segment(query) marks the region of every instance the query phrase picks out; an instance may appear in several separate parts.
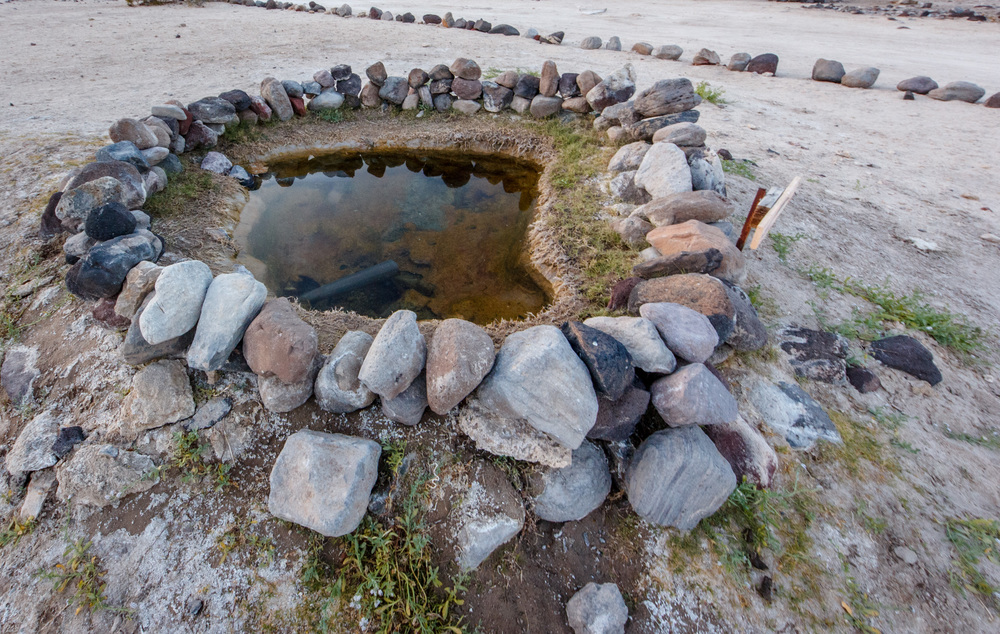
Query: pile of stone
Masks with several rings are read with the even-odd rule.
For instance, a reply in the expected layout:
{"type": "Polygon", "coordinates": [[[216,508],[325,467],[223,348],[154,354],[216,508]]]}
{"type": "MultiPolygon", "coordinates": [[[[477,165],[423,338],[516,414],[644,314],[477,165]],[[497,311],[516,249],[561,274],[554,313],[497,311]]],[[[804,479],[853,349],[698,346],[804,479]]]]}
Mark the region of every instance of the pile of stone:
{"type": "MultiPolygon", "coordinates": [[[[816,2],[812,4],[807,4],[802,8],[813,9],[824,9],[859,15],[885,15],[891,20],[897,17],[926,17],[938,19],[962,19],[975,22],[986,22],[992,17],[994,21],[1000,16],[995,6],[980,5],[975,8],[991,10],[987,13],[981,13],[965,7],[939,8],[933,8],[935,3],[918,0],[899,0],[891,2],[885,6],[863,7],[827,2],[816,2]]],[[[813,0],[797,0],[805,3],[813,0]]],[[[901,29],[910,27],[900,26],[901,29]]]]}

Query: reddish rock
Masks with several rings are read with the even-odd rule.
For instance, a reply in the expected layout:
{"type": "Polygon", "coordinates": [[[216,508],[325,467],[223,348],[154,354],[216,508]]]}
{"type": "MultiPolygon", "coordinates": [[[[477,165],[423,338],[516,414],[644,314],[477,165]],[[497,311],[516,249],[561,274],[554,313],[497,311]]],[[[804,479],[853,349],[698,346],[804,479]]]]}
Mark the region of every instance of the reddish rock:
{"type": "Polygon", "coordinates": [[[289,97],[289,100],[292,106],[292,109],[295,115],[300,117],[305,116],[307,112],[304,100],[300,97],[289,97]]]}
{"type": "Polygon", "coordinates": [[[684,253],[699,253],[715,249],[722,254],[722,263],[710,273],[714,276],[736,283],[740,283],[746,274],[745,270],[746,266],[744,256],[721,230],[696,220],[691,220],[678,224],[658,227],[646,234],[646,239],[663,257],[674,256],[684,253]]]}
{"type": "Polygon", "coordinates": [[[760,433],[745,421],[742,417],[738,416],[735,422],[715,425],[707,425],[702,428],[732,468],[737,480],[741,481],[745,478],[760,488],[769,488],[778,465],[777,455],[760,433]]]}
{"type": "Polygon", "coordinates": [[[635,287],[644,280],[638,277],[631,277],[616,282],[612,289],[609,303],[607,307],[610,310],[622,310],[628,307],[629,299],[630,295],[635,287]]]}
{"type": "MultiPolygon", "coordinates": [[[[272,115],[272,111],[270,107],[263,98],[255,96],[251,96],[251,109],[258,117],[260,121],[269,121],[272,115]]],[[[180,133],[185,134],[185,132],[183,131],[180,133]]]]}
{"type": "Polygon", "coordinates": [[[97,302],[92,309],[92,314],[95,319],[110,328],[115,329],[126,329],[130,324],[132,320],[119,316],[114,310],[116,302],[116,298],[104,298],[97,302]]]}
{"type": "Polygon", "coordinates": [[[984,104],[986,108],[1000,108],[1000,92],[997,92],[987,99],[984,104]]]}
{"type": "Polygon", "coordinates": [[[711,276],[702,274],[684,274],[645,280],[636,285],[629,296],[628,305],[629,312],[636,314],[642,304],[656,302],[670,302],[687,306],[707,316],[719,335],[719,341],[724,342],[733,333],[734,325],[735,309],[726,291],[723,281],[711,276]]]}
{"type": "Polygon", "coordinates": [[[459,99],[468,100],[476,100],[482,95],[483,89],[482,83],[478,80],[468,80],[457,77],[452,82],[452,90],[459,99]]]}
{"type": "Polygon", "coordinates": [[[314,329],[300,318],[291,303],[284,297],[268,302],[246,330],[243,342],[243,350],[246,361],[253,371],[264,378],[274,376],[284,383],[298,383],[303,381],[314,367],[314,361],[318,351],[318,339],[314,329]]]}

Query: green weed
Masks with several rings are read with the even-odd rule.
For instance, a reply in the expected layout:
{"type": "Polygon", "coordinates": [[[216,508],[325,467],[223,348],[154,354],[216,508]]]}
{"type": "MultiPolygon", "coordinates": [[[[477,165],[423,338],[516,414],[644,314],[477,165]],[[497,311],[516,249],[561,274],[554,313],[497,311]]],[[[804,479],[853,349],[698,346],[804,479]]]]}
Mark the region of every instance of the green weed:
{"type": "Polygon", "coordinates": [[[722,159],[722,165],[724,173],[740,176],[751,181],[756,181],[756,176],[752,168],[752,162],[745,160],[736,160],[722,159]]]}
{"type": "Polygon", "coordinates": [[[7,527],[0,532],[0,549],[11,544],[15,545],[19,542],[21,538],[31,533],[37,527],[37,521],[35,517],[30,517],[22,524],[16,516],[11,518],[10,522],[7,527]]]}
{"type": "Polygon", "coordinates": [[[42,573],[41,577],[56,582],[56,592],[63,592],[70,588],[74,591],[70,601],[77,606],[76,614],[86,609],[92,612],[106,610],[118,613],[130,613],[128,609],[109,605],[104,595],[106,584],[104,580],[105,572],[101,566],[97,557],[88,553],[92,543],[81,538],[68,545],[64,553],[65,562],[56,564],[54,570],[42,573]]]}
{"type": "Polygon", "coordinates": [[[712,88],[708,82],[702,81],[697,84],[694,91],[704,100],[717,105],[723,105],[729,103],[723,96],[725,92],[725,90],[721,88],[712,88]]]}
{"type": "Polygon", "coordinates": [[[773,231],[768,234],[771,239],[771,245],[773,249],[777,254],[779,259],[782,263],[787,263],[787,258],[790,253],[795,242],[797,242],[807,237],[805,234],[788,235],[773,231]]]}
{"type": "Polygon", "coordinates": [[[337,109],[328,109],[320,110],[317,114],[318,117],[324,121],[335,124],[341,123],[356,119],[352,110],[345,108],[339,108],[337,109]]]}
{"type": "MultiPolygon", "coordinates": [[[[464,577],[455,578],[448,587],[431,561],[431,542],[424,522],[422,500],[427,479],[426,475],[414,480],[395,520],[385,524],[367,516],[360,527],[340,540],[344,553],[337,580],[332,590],[331,599],[341,599],[348,609],[356,612],[369,621],[373,630],[383,633],[402,631],[426,633],[447,632],[462,633],[462,619],[454,614],[454,608],[463,605],[464,577]]],[[[321,574],[321,568],[313,563],[306,570],[311,577],[321,574]]]]}
{"type": "Polygon", "coordinates": [[[231,484],[229,472],[232,466],[224,463],[209,464],[206,460],[205,455],[209,448],[208,444],[202,444],[197,430],[186,432],[174,432],[173,437],[174,447],[171,455],[170,466],[181,471],[183,480],[187,482],[192,482],[208,480],[213,486],[216,491],[220,491],[231,484]]]}
{"type": "Polygon", "coordinates": [[[841,555],[842,564],[845,575],[845,589],[847,597],[841,604],[845,614],[845,622],[864,634],[881,634],[880,630],[872,625],[871,619],[878,616],[881,606],[870,598],[860,587],[856,580],[850,573],[850,566],[847,558],[841,555]]]}
{"type": "Polygon", "coordinates": [[[901,469],[895,457],[885,447],[876,435],[874,430],[866,424],[838,411],[828,411],[829,416],[834,423],[843,441],[841,444],[829,443],[821,443],[817,448],[817,456],[821,459],[834,460],[840,463],[848,473],[854,477],[860,477],[868,470],[865,463],[875,468],[874,474],[882,477],[885,473],[898,474],[901,469]]]}
{"type": "Polygon", "coordinates": [[[976,436],[971,434],[954,432],[949,430],[944,433],[948,438],[995,450],[1000,450],[1000,432],[995,429],[991,429],[989,435],[976,436]]]}
{"type": "Polygon", "coordinates": [[[239,552],[246,552],[249,558],[257,562],[258,566],[265,567],[274,561],[275,545],[272,537],[259,535],[250,529],[259,522],[244,517],[240,522],[230,527],[217,538],[216,545],[221,554],[219,565],[223,564],[233,554],[239,552]]]}
{"type": "Polygon", "coordinates": [[[966,519],[950,518],[945,521],[945,531],[947,539],[951,542],[957,553],[957,570],[949,573],[951,586],[965,597],[967,590],[971,590],[980,596],[984,601],[995,609],[1000,610],[1000,602],[995,595],[1000,589],[995,586],[979,571],[978,564],[984,558],[995,563],[1000,563],[1000,552],[998,548],[1000,537],[1000,521],[985,519],[966,519]]]}

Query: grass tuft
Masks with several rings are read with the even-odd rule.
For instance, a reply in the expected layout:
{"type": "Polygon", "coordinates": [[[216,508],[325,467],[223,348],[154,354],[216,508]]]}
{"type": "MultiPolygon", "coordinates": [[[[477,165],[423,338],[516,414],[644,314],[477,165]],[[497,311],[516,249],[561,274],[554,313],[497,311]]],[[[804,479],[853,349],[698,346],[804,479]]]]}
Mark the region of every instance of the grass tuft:
{"type": "Polygon", "coordinates": [[[174,445],[169,466],[180,470],[185,482],[200,482],[206,480],[210,481],[216,491],[220,491],[231,484],[230,475],[231,465],[223,463],[211,464],[206,461],[205,455],[209,448],[208,444],[202,444],[198,432],[195,430],[187,432],[178,431],[173,434],[174,445]]]}
{"type": "Polygon", "coordinates": [[[773,249],[777,254],[779,259],[782,263],[787,263],[787,259],[792,249],[792,246],[797,242],[809,236],[801,233],[793,235],[784,234],[772,231],[768,235],[771,239],[771,245],[773,249]]]}
{"type": "Polygon", "coordinates": [[[19,521],[17,517],[12,517],[7,527],[0,532],[0,549],[11,544],[15,545],[19,542],[21,538],[31,533],[37,525],[37,521],[35,517],[30,517],[23,523],[19,521]]]}
{"type": "Polygon", "coordinates": [[[218,187],[209,172],[199,169],[192,165],[187,165],[184,171],[171,177],[171,181],[166,189],[151,196],[146,202],[143,208],[152,218],[163,218],[179,212],[188,203],[206,193],[215,191],[218,187]]]}
{"type": "Polygon", "coordinates": [[[938,343],[965,358],[985,348],[984,339],[986,334],[980,327],[970,324],[965,316],[930,306],[921,290],[914,290],[908,294],[898,295],[888,287],[888,280],[881,285],[871,285],[849,277],[841,279],[829,269],[812,267],[800,271],[820,289],[831,289],[863,299],[875,306],[876,310],[870,313],[865,313],[856,309],[851,320],[836,327],[843,334],[864,339],[874,339],[881,335],[883,323],[899,322],[908,328],[926,333],[938,343]]]}
{"type": "Polygon", "coordinates": [[[966,590],[972,590],[989,605],[1000,612],[1000,599],[995,595],[1000,589],[992,584],[978,568],[979,562],[984,558],[995,563],[1000,563],[1000,522],[988,519],[968,519],[950,518],[945,521],[945,531],[947,539],[951,542],[957,553],[957,570],[949,573],[951,586],[966,597],[966,590]]]}

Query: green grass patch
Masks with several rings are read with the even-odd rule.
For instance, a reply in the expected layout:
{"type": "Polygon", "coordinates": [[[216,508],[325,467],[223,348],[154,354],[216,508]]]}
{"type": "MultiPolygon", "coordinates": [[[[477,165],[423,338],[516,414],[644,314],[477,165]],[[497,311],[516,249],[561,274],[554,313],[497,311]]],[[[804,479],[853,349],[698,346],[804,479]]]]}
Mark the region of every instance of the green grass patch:
{"type": "Polygon", "coordinates": [[[974,353],[985,349],[984,339],[986,334],[980,327],[972,325],[965,316],[931,306],[919,289],[900,296],[890,289],[887,281],[881,285],[873,285],[851,278],[841,278],[827,268],[806,268],[800,272],[822,289],[830,289],[865,300],[877,308],[869,314],[856,309],[852,319],[836,328],[844,334],[864,339],[878,338],[883,330],[883,324],[897,322],[911,329],[924,332],[941,345],[966,358],[974,353]]]}
{"type": "Polygon", "coordinates": [[[724,173],[740,176],[751,181],[756,181],[756,176],[752,168],[753,164],[748,160],[722,159],[722,165],[724,173]]]}
{"type": "Polygon", "coordinates": [[[879,475],[900,473],[901,469],[895,457],[877,436],[874,429],[863,422],[837,411],[829,411],[828,414],[839,432],[843,442],[839,444],[826,442],[820,443],[817,447],[817,454],[820,459],[835,461],[841,464],[852,477],[861,478],[869,471],[865,464],[875,468],[873,473],[879,475]]]}
{"type": "Polygon", "coordinates": [[[596,210],[600,209],[604,196],[592,179],[604,171],[607,157],[600,133],[579,123],[565,124],[555,120],[532,124],[540,132],[550,136],[558,154],[552,165],[551,182],[556,194],[552,199],[552,211],[547,220],[561,246],[582,272],[584,277],[581,292],[590,304],[590,311],[601,310],[607,302],[609,289],[617,281],[630,275],[638,253],[622,241],[619,235],[610,228],[607,222],[596,217],[596,210]]]}
{"type": "Polygon", "coordinates": [[[953,432],[949,430],[945,432],[946,437],[975,445],[995,450],[1000,450],[1000,433],[995,429],[990,431],[989,435],[977,436],[966,433],[953,432]]]}
{"type": "Polygon", "coordinates": [[[773,552],[776,566],[772,573],[782,573],[781,584],[783,596],[794,606],[809,597],[818,596],[819,588],[818,582],[823,572],[812,555],[813,542],[807,531],[821,509],[814,490],[802,489],[797,481],[787,491],[760,489],[745,479],[716,513],[702,521],[691,532],[673,534],[669,539],[671,548],[668,563],[675,574],[684,575],[688,564],[702,556],[702,543],[707,542],[710,550],[727,571],[741,582],[748,580],[753,564],[765,549],[773,552]]]}
{"type": "Polygon", "coordinates": [[[702,81],[697,84],[694,91],[704,100],[716,105],[723,105],[729,103],[724,97],[725,90],[721,88],[712,88],[708,82],[702,81]]]}
{"type": "Polygon", "coordinates": [[[844,611],[845,622],[859,632],[866,634],[881,634],[880,630],[873,625],[871,619],[878,616],[881,608],[880,604],[874,601],[861,588],[855,578],[851,575],[850,566],[847,558],[841,555],[842,566],[845,574],[845,581],[844,588],[846,597],[841,604],[844,611]]]}
{"type": "Polygon", "coordinates": [[[152,218],[162,218],[181,212],[184,206],[202,195],[216,190],[218,186],[214,181],[210,173],[188,163],[183,171],[171,177],[170,182],[164,190],[153,195],[146,202],[143,208],[152,218]]]}
{"type": "Polygon", "coordinates": [[[983,558],[1000,565],[1000,549],[1000,522],[988,519],[969,519],[949,518],[945,523],[946,537],[954,547],[957,555],[956,570],[950,571],[950,582],[953,588],[965,597],[968,589],[977,594],[990,606],[1000,612],[1000,602],[996,595],[1000,588],[992,584],[979,569],[978,565],[983,558]]]}

